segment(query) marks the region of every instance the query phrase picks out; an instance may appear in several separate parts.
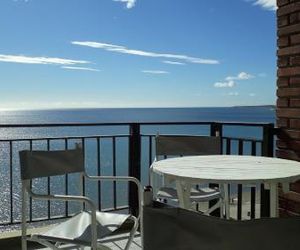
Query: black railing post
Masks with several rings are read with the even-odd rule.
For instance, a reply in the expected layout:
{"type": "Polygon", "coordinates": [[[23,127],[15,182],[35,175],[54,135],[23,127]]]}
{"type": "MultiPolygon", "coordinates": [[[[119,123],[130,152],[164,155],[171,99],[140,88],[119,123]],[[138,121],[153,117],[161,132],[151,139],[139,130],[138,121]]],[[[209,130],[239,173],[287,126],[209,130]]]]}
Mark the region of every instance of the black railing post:
{"type": "MultiPolygon", "coordinates": [[[[141,141],[140,128],[140,124],[136,123],[132,123],[134,124],[130,124],[129,131],[130,135],[129,140],[129,171],[128,169],[129,176],[136,177],[139,181],[141,178],[141,141]]],[[[129,186],[129,207],[132,214],[137,215],[138,213],[138,191],[136,186],[134,183],[130,183],[129,186]]]]}
{"type": "MultiPolygon", "coordinates": [[[[215,122],[210,124],[210,136],[216,136],[221,138],[220,152],[222,153],[223,149],[222,137],[223,135],[223,127],[221,123],[215,123],[215,122]]],[[[210,214],[214,216],[220,217],[220,209],[216,209],[210,214]]],[[[217,200],[213,200],[209,201],[209,207],[211,207],[216,204],[217,200]]],[[[209,186],[210,188],[214,188],[218,187],[218,185],[213,183],[210,183],[209,186]]]]}
{"type": "Polygon", "coordinates": [[[263,125],[263,135],[262,152],[262,156],[271,157],[275,156],[274,155],[274,124],[265,124],[267,125],[263,125]]]}
{"type": "Polygon", "coordinates": [[[223,128],[221,123],[218,123],[214,122],[210,124],[210,135],[213,136],[218,136],[222,137],[223,135],[223,128]]]}
{"type": "MultiPolygon", "coordinates": [[[[263,133],[262,152],[262,156],[271,157],[275,156],[274,155],[274,124],[267,124],[263,126],[263,133]]],[[[269,217],[270,215],[270,190],[265,189],[265,188],[264,184],[261,184],[261,201],[260,216],[263,217],[269,217]]]]}

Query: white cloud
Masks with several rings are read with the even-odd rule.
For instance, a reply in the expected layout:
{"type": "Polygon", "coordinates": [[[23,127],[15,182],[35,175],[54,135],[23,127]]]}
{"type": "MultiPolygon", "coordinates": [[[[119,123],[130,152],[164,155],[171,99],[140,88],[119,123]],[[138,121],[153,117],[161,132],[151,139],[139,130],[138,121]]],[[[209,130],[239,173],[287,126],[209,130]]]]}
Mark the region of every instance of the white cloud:
{"type": "Polygon", "coordinates": [[[230,80],[231,81],[220,82],[216,82],[214,85],[214,87],[219,88],[231,88],[235,86],[236,85],[234,81],[230,80]]]}
{"type": "Polygon", "coordinates": [[[257,95],[254,93],[249,93],[250,98],[251,97],[255,97],[257,95]]]}
{"type": "Polygon", "coordinates": [[[252,4],[257,5],[258,5],[267,10],[269,10],[273,11],[277,9],[277,7],[276,0],[250,0],[251,2],[255,2],[252,4]]]}
{"type": "Polygon", "coordinates": [[[245,72],[241,72],[236,76],[227,76],[224,81],[220,82],[218,82],[214,83],[214,87],[221,88],[231,88],[236,86],[236,82],[234,81],[247,80],[254,78],[254,76],[245,72]]]}
{"type": "Polygon", "coordinates": [[[18,63],[29,64],[42,64],[61,65],[69,65],[80,64],[84,64],[91,63],[88,61],[79,60],[65,59],[61,58],[41,57],[32,57],[20,55],[4,55],[0,54],[0,62],[18,63]]]}
{"type": "Polygon", "coordinates": [[[81,67],[67,66],[63,66],[60,68],[67,69],[76,70],[91,71],[100,72],[100,70],[92,68],[85,67],[81,67]]]}
{"type": "Polygon", "coordinates": [[[185,63],[173,61],[169,61],[167,60],[162,62],[166,64],[177,65],[185,65],[185,63]]]}
{"type": "Polygon", "coordinates": [[[143,73],[154,74],[169,74],[169,72],[161,70],[142,70],[143,73]]]}
{"type": "Polygon", "coordinates": [[[95,42],[87,41],[79,42],[81,41],[72,41],[71,43],[75,45],[77,45],[95,48],[102,49],[109,51],[118,53],[134,55],[147,57],[160,58],[172,59],[179,60],[190,63],[203,64],[219,64],[219,60],[208,59],[204,59],[195,57],[191,57],[186,55],[182,55],[165,53],[159,53],[143,51],[141,50],[129,49],[123,46],[116,45],[104,43],[95,42]]]}
{"type": "Polygon", "coordinates": [[[129,9],[134,7],[136,3],[136,0],[112,0],[116,2],[121,2],[126,3],[126,8],[128,8],[129,9]]]}
{"type": "Polygon", "coordinates": [[[225,78],[227,81],[234,80],[248,80],[252,78],[253,78],[255,77],[245,72],[242,72],[240,73],[236,76],[229,76],[225,78]]]}

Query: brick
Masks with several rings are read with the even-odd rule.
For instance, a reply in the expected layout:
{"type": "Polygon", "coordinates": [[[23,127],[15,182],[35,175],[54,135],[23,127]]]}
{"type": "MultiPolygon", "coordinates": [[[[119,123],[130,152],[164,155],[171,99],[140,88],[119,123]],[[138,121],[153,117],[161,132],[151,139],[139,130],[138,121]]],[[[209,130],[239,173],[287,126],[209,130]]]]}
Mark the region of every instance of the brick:
{"type": "Polygon", "coordinates": [[[295,33],[299,33],[300,28],[300,24],[298,23],[296,24],[290,25],[282,27],[279,27],[277,33],[280,38],[280,36],[289,35],[295,33]]]}
{"type": "Polygon", "coordinates": [[[294,2],[296,3],[291,3],[280,7],[277,11],[277,15],[278,17],[289,14],[299,11],[300,11],[300,2],[294,2]]]}
{"type": "Polygon", "coordinates": [[[290,38],[291,45],[300,44],[300,34],[295,34],[297,35],[292,35],[290,38]]]}
{"type": "Polygon", "coordinates": [[[300,99],[298,98],[291,98],[289,104],[290,107],[292,108],[296,107],[300,107],[300,99]]]}
{"type": "Polygon", "coordinates": [[[294,183],[291,183],[290,187],[291,189],[291,191],[295,192],[300,193],[300,181],[298,181],[294,183]]]}
{"type": "Polygon", "coordinates": [[[282,149],[287,149],[287,145],[286,142],[285,142],[282,140],[277,140],[276,143],[277,148],[282,149]]]}
{"type": "Polygon", "coordinates": [[[287,98],[278,98],[277,101],[277,107],[288,107],[289,106],[289,102],[287,98]]]}
{"type": "Polygon", "coordinates": [[[279,217],[284,217],[282,218],[286,217],[290,217],[299,216],[300,214],[297,213],[292,211],[289,211],[285,209],[279,208],[279,217]]]}
{"type": "Polygon", "coordinates": [[[277,96],[280,97],[300,97],[300,88],[281,88],[277,89],[277,96]]]}
{"type": "Polygon", "coordinates": [[[287,67],[285,68],[279,68],[277,72],[277,73],[279,77],[286,76],[293,76],[300,75],[300,67],[287,67]]]}
{"type": "Polygon", "coordinates": [[[298,140],[300,140],[300,132],[299,130],[295,130],[289,129],[290,130],[285,130],[285,132],[289,138],[289,140],[293,139],[298,140]]]}
{"type": "Polygon", "coordinates": [[[300,203],[300,193],[292,191],[286,193],[283,193],[281,196],[281,197],[290,201],[297,202],[295,203],[300,203]]]}
{"type": "Polygon", "coordinates": [[[300,54],[300,45],[294,45],[296,46],[292,46],[278,49],[277,51],[277,55],[280,56],[287,56],[295,54],[300,54]]]}
{"type": "Polygon", "coordinates": [[[278,17],[277,22],[277,26],[279,27],[283,27],[288,25],[289,23],[289,16],[281,16],[283,17],[278,17]]]}
{"type": "Polygon", "coordinates": [[[277,86],[280,87],[287,87],[289,84],[289,78],[285,78],[281,77],[277,79],[277,86]]]}
{"type": "Polygon", "coordinates": [[[292,66],[299,66],[300,64],[300,56],[292,56],[291,58],[290,56],[289,64],[292,66]]]}
{"type": "Polygon", "coordinates": [[[287,127],[289,124],[289,119],[285,118],[277,118],[276,123],[277,127],[287,127]]]}
{"type": "Polygon", "coordinates": [[[290,86],[300,85],[300,77],[291,77],[289,80],[290,86]]]}
{"type": "Polygon", "coordinates": [[[300,118],[300,109],[296,108],[277,108],[276,113],[278,117],[289,118],[300,118]]]}
{"type": "Polygon", "coordinates": [[[292,202],[300,203],[300,194],[297,192],[291,191],[289,191],[285,193],[284,192],[280,192],[280,194],[279,198],[283,200],[294,201],[292,202]]]}
{"type": "Polygon", "coordinates": [[[288,144],[293,138],[291,137],[290,132],[299,131],[296,129],[290,129],[286,128],[288,129],[281,128],[277,133],[276,135],[277,135],[278,140],[283,141],[288,144]]]}
{"type": "Polygon", "coordinates": [[[279,6],[280,7],[289,3],[289,0],[277,0],[277,6],[279,6]]]}
{"type": "Polygon", "coordinates": [[[277,62],[277,66],[280,67],[284,67],[288,66],[290,61],[289,58],[290,57],[279,57],[277,62]]]}
{"type": "Polygon", "coordinates": [[[287,36],[283,37],[278,38],[277,42],[277,46],[280,47],[285,47],[289,46],[289,37],[287,36]]]}
{"type": "Polygon", "coordinates": [[[290,150],[281,149],[277,149],[279,150],[276,150],[276,155],[278,158],[289,159],[299,161],[300,159],[300,157],[294,152],[290,150]]]}
{"type": "Polygon", "coordinates": [[[298,193],[294,192],[289,192],[287,193],[282,195],[279,200],[279,204],[281,208],[282,209],[286,211],[291,211],[298,214],[300,213],[300,203],[298,195],[299,196],[300,196],[298,193]]]}
{"type": "Polygon", "coordinates": [[[298,154],[297,155],[300,159],[300,141],[295,140],[293,141],[290,140],[290,141],[285,142],[286,149],[290,150],[294,152],[296,153],[294,154],[298,154]]]}
{"type": "Polygon", "coordinates": [[[300,129],[300,119],[290,119],[289,123],[289,127],[292,129],[296,129],[296,128],[300,129]]]}
{"type": "Polygon", "coordinates": [[[290,16],[289,21],[290,19],[289,23],[292,24],[299,23],[300,21],[300,12],[296,13],[292,13],[290,16]]]}
{"type": "Polygon", "coordinates": [[[299,158],[299,162],[300,160],[300,142],[298,141],[293,141],[295,142],[291,142],[289,145],[288,143],[288,147],[291,151],[292,150],[296,153],[299,158]]]}
{"type": "Polygon", "coordinates": [[[300,132],[299,128],[297,129],[284,129],[282,128],[278,134],[277,132],[277,136],[278,140],[277,139],[276,143],[279,149],[285,149],[285,150],[294,152],[300,160],[300,132]]]}

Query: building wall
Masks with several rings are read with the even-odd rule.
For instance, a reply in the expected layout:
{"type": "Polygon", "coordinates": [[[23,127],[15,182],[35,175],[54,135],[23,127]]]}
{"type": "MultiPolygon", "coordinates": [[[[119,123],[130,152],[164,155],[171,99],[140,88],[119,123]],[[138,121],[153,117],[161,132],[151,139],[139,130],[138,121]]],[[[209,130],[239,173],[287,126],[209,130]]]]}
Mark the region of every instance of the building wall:
{"type": "MultiPolygon", "coordinates": [[[[277,127],[281,128],[278,136],[276,153],[277,157],[296,160],[300,161],[300,0],[277,0],[278,9],[277,12],[277,24],[278,28],[277,32],[278,38],[277,42],[278,48],[277,52],[278,58],[277,64],[278,68],[277,74],[278,78],[277,83],[277,127]]],[[[281,215],[289,215],[300,214],[300,182],[291,185],[291,192],[285,194],[281,194],[280,199],[280,211],[281,215]]]]}

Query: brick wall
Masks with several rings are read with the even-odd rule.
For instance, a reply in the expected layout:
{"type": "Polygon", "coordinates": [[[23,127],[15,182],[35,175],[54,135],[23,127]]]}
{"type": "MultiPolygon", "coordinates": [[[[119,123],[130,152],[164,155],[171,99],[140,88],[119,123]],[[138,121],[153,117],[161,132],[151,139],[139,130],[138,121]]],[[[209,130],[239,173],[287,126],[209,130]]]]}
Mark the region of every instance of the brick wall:
{"type": "MultiPolygon", "coordinates": [[[[277,126],[282,129],[278,137],[276,153],[277,157],[296,160],[300,161],[300,0],[277,0],[278,9],[277,12],[278,39],[277,41],[278,49],[277,53],[278,57],[277,63],[278,67],[277,76],[278,76],[277,85],[277,126]]],[[[300,182],[291,185],[292,192],[280,195],[280,212],[282,216],[289,215],[300,214],[300,182]]]]}

